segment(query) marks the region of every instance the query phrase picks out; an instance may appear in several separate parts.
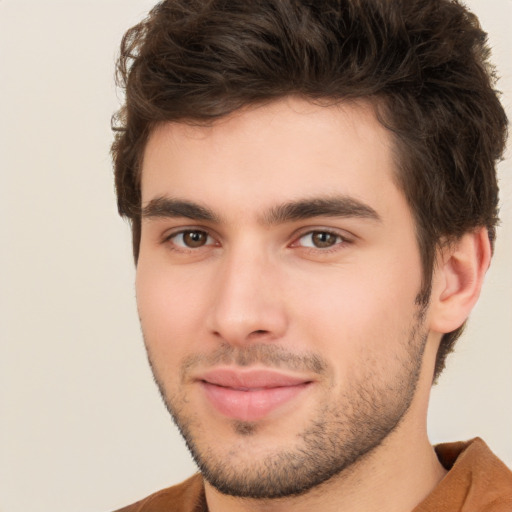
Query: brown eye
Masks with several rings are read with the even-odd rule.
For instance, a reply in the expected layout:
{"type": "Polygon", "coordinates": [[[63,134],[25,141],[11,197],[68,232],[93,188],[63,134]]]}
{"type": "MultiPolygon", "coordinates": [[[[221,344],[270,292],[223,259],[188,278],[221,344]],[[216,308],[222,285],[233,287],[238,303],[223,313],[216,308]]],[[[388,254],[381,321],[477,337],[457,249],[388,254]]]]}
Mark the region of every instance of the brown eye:
{"type": "Polygon", "coordinates": [[[299,245],[303,247],[313,248],[320,249],[325,249],[330,248],[344,241],[341,236],[327,231],[312,231],[302,236],[299,240],[299,245]]]}
{"type": "Polygon", "coordinates": [[[175,234],[172,238],[173,243],[178,246],[193,249],[202,247],[211,242],[211,240],[209,236],[206,232],[198,230],[188,230],[190,231],[185,231],[175,234]]]}
{"type": "Polygon", "coordinates": [[[315,247],[320,248],[325,248],[330,247],[336,244],[339,238],[339,236],[326,232],[314,232],[312,235],[312,241],[315,247]]]}

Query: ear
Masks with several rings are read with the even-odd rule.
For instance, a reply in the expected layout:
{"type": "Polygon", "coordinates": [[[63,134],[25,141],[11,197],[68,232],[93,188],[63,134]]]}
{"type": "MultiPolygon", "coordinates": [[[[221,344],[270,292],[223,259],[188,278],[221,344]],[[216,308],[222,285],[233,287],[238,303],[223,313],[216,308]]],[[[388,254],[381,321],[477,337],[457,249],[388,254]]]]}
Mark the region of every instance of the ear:
{"type": "Polygon", "coordinates": [[[431,330],[442,333],[448,333],[460,327],[468,317],[479,297],[485,274],[489,266],[491,257],[491,246],[486,228],[480,228],[475,231],[467,233],[450,246],[439,251],[437,262],[433,277],[430,314],[430,326],[431,330]]]}

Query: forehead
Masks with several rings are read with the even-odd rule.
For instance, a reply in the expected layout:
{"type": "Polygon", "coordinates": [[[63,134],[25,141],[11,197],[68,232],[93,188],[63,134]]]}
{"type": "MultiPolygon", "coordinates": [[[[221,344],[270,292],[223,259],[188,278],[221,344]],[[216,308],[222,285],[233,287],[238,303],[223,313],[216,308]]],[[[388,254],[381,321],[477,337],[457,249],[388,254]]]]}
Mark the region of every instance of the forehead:
{"type": "Polygon", "coordinates": [[[387,191],[396,195],[394,149],[392,136],[377,120],[373,107],[367,102],[346,102],[326,106],[295,98],[286,98],[272,103],[240,110],[207,126],[201,126],[175,122],[164,123],[155,128],[148,141],[143,161],[141,183],[143,205],[156,197],[164,195],[184,197],[192,201],[215,203],[224,209],[230,204],[259,208],[271,207],[277,203],[307,196],[341,194],[364,200],[375,200],[387,191]]]}

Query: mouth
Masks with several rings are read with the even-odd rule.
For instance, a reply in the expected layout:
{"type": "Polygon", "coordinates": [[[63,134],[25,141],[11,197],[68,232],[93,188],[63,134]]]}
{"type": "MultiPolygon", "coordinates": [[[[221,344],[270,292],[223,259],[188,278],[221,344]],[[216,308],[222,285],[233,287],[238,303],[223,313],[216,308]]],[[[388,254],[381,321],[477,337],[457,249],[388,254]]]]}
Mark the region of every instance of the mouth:
{"type": "Polygon", "coordinates": [[[197,380],[200,384],[208,401],[219,413],[226,417],[247,422],[253,422],[264,418],[273,412],[291,403],[314,382],[310,379],[289,375],[272,370],[262,369],[239,370],[232,368],[212,370],[201,375],[197,380]]]}

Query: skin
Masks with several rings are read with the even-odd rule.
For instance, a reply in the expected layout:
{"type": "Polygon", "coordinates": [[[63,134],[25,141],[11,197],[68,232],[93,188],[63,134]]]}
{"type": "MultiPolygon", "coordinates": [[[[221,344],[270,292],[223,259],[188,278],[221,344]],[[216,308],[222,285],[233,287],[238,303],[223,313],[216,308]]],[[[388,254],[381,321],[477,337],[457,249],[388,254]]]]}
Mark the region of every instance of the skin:
{"type": "Polygon", "coordinates": [[[309,473],[320,473],[321,453],[340,462],[337,473],[300,494],[265,499],[231,496],[212,479],[204,485],[209,511],[266,510],[411,511],[446,474],[435,456],[426,434],[426,416],[435,358],[441,335],[461,325],[476,300],[490,255],[482,230],[468,235],[439,255],[429,307],[422,311],[416,303],[422,275],[413,219],[408,204],[394,181],[395,166],[392,137],[377,121],[371,108],[362,102],[323,107],[292,97],[268,104],[239,111],[207,127],[173,123],[162,124],[151,134],[144,157],[141,184],[144,213],[137,276],[137,302],[150,362],[165,402],[202,465],[227,481],[239,480],[238,485],[260,481],[270,475],[284,478],[301,479],[309,458],[315,462],[309,473]],[[211,405],[200,379],[206,370],[228,367],[236,370],[273,368],[308,382],[299,395],[254,421],[229,418],[211,405]],[[320,197],[323,210],[309,217],[281,206],[320,197]],[[296,473],[282,465],[307,450],[296,473]],[[312,454],[307,439],[326,445],[312,454]],[[324,207],[334,197],[343,213],[324,207]]]}

